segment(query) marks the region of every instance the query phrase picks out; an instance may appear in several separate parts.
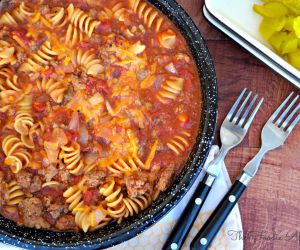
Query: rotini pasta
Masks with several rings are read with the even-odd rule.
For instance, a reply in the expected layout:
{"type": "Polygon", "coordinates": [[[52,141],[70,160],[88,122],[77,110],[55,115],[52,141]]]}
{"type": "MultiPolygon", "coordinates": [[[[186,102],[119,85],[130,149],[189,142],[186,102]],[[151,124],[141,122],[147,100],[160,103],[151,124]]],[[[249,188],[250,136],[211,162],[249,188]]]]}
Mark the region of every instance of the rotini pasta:
{"type": "Polygon", "coordinates": [[[100,194],[101,194],[106,197],[105,200],[106,202],[108,215],[118,220],[119,224],[121,222],[123,217],[125,214],[125,205],[123,201],[123,195],[121,191],[121,187],[116,183],[114,179],[104,184],[99,190],[100,194]]]}
{"type": "Polygon", "coordinates": [[[33,126],[34,122],[33,118],[32,117],[32,96],[28,96],[30,95],[26,96],[18,103],[18,107],[17,112],[15,119],[14,127],[17,132],[22,135],[28,135],[31,127],[33,126]]]}
{"type": "Polygon", "coordinates": [[[75,210],[74,209],[81,206],[83,204],[82,199],[82,191],[77,185],[75,186],[69,187],[63,194],[63,195],[66,199],[66,201],[69,205],[70,204],[68,208],[69,208],[70,212],[71,210],[73,214],[75,214],[75,210]]]}
{"type": "Polygon", "coordinates": [[[45,187],[53,186],[57,186],[61,184],[60,183],[56,181],[49,181],[42,184],[43,189],[45,187]]]}
{"type": "Polygon", "coordinates": [[[146,209],[151,203],[152,200],[150,195],[145,195],[135,198],[124,198],[123,201],[125,205],[126,209],[126,212],[124,217],[133,216],[141,211],[146,209]]]}
{"type": "Polygon", "coordinates": [[[140,19],[142,19],[145,24],[150,28],[154,25],[156,32],[159,32],[163,23],[164,19],[163,18],[159,16],[158,11],[156,10],[152,7],[146,2],[142,0],[129,0],[132,10],[137,14],[140,19]]]}
{"type": "Polygon", "coordinates": [[[84,51],[80,49],[81,50],[75,51],[74,51],[72,56],[73,62],[73,63],[79,67],[81,67],[85,70],[87,74],[92,76],[96,76],[104,70],[103,65],[101,65],[100,60],[95,58],[95,55],[91,53],[93,52],[87,51],[84,52],[84,51]]]}
{"type": "Polygon", "coordinates": [[[0,40],[0,66],[8,64],[14,65],[16,62],[17,61],[14,55],[15,51],[15,48],[13,47],[7,42],[3,40],[0,40]]]}
{"type": "Polygon", "coordinates": [[[87,205],[82,201],[83,197],[82,189],[81,185],[84,183],[80,183],[79,185],[73,186],[69,188],[65,191],[63,195],[66,199],[66,201],[69,205],[69,209],[75,217],[75,221],[76,225],[80,227],[85,233],[90,229],[99,228],[107,224],[110,219],[106,218],[106,213],[100,204],[98,207],[92,208],[87,205]]]}
{"type": "Polygon", "coordinates": [[[59,159],[62,160],[71,174],[78,175],[82,174],[82,173],[84,169],[84,164],[81,158],[80,153],[80,145],[77,143],[74,144],[70,146],[63,146],[61,147],[61,151],[59,155],[59,159]]]}
{"type": "Polygon", "coordinates": [[[10,166],[12,172],[14,173],[18,173],[22,168],[27,166],[31,157],[31,156],[24,148],[24,146],[20,140],[20,139],[14,136],[10,135],[8,135],[3,139],[2,144],[2,149],[6,156],[4,163],[9,166],[10,166]]]}
{"type": "Polygon", "coordinates": [[[107,167],[107,168],[112,174],[117,175],[115,176],[121,175],[127,172],[133,172],[139,169],[140,168],[144,168],[144,165],[142,161],[137,157],[129,157],[125,160],[123,159],[119,159],[112,164],[107,167]]]}
{"type": "Polygon", "coordinates": [[[19,20],[17,21],[22,22],[26,19],[31,17],[35,15],[35,10],[30,9],[23,1],[19,6],[12,11],[12,15],[14,19],[19,20]]]}
{"type": "Polygon", "coordinates": [[[75,8],[73,4],[70,4],[67,9],[68,13],[68,18],[70,22],[75,26],[73,27],[79,28],[80,31],[88,35],[89,39],[91,37],[93,33],[95,28],[100,24],[100,22],[96,20],[94,20],[86,13],[79,8],[75,8]]]}
{"type": "Polygon", "coordinates": [[[68,27],[65,38],[65,42],[67,45],[72,47],[73,46],[78,43],[85,40],[85,35],[75,27],[71,24],[69,24],[68,27]]]}
{"type": "Polygon", "coordinates": [[[55,7],[57,8],[53,8],[51,13],[47,15],[46,16],[48,20],[49,20],[52,25],[58,28],[62,28],[63,27],[67,24],[68,20],[65,14],[65,9],[62,7],[55,7]]]}
{"type": "Polygon", "coordinates": [[[17,184],[17,182],[13,180],[7,184],[6,183],[6,188],[7,196],[6,205],[12,206],[17,205],[24,199],[25,195],[23,191],[22,190],[21,186],[17,184]]]}
{"type": "Polygon", "coordinates": [[[76,209],[77,211],[75,215],[75,223],[85,232],[92,230],[96,228],[99,228],[107,224],[108,220],[106,219],[105,218],[106,213],[102,207],[103,206],[99,206],[95,208],[92,208],[86,205],[82,205],[80,208],[76,209]]]}
{"type": "Polygon", "coordinates": [[[66,92],[67,86],[61,82],[57,81],[56,81],[53,79],[48,79],[44,78],[40,81],[41,80],[37,81],[37,85],[39,90],[41,91],[45,91],[48,95],[49,94],[52,99],[57,103],[61,103],[63,101],[64,95],[65,90],[66,92]]]}
{"type": "Polygon", "coordinates": [[[44,132],[44,126],[42,122],[40,120],[39,122],[35,124],[31,127],[30,127],[28,135],[22,134],[21,135],[21,140],[25,147],[29,148],[33,148],[35,147],[34,142],[34,136],[36,136],[36,138],[41,138],[44,132]]]}
{"type": "Polygon", "coordinates": [[[168,147],[177,155],[179,155],[184,152],[189,145],[188,139],[191,135],[190,133],[186,131],[182,131],[179,135],[174,136],[167,144],[168,147]]]}
{"type": "Polygon", "coordinates": [[[12,17],[10,13],[6,12],[0,17],[0,25],[11,25],[9,26],[17,25],[17,24],[16,20],[12,17]]]}
{"type": "Polygon", "coordinates": [[[32,55],[32,58],[27,60],[28,61],[24,63],[20,66],[19,70],[25,72],[39,72],[43,70],[45,66],[49,65],[49,63],[59,54],[53,50],[50,41],[45,41],[42,45],[38,51],[32,55]]]}
{"type": "Polygon", "coordinates": [[[184,86],[184,79],[182,78],[177,77],[173,76],[171,76],[166,80],[165,80],[156,96],[159,101],[163,103],[168,103],[172,100],[175,100],[177,96],[182,90],[184,86]]]}

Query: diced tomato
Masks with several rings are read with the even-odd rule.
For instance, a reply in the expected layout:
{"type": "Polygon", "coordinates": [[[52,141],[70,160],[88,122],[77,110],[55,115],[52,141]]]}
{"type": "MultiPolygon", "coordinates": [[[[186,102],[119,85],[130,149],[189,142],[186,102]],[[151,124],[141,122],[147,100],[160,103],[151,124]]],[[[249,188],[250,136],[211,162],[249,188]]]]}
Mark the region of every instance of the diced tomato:
{"type": "Polygon", "coordinates": [[[32,106],[34,111],[37,112],[44,112],[47,106],[46,103],[42,102],[37,102],[33,101],[32,106]]]}
{"type": "Polygon", "coordinates": [[[182,69],[180,70],[179,71],[179,75],[185,79],[184,89],[188,91],[193,91],[194,87],[193,83],[192,79],[193,81],[193,74],[187,69],[182,69]]]}
{"type": "Polygon", "coordinates": [[[56,110],[55,109],[53,117],[55,122],[59,124],[63,124],[65,125],[69,124],[71,117],[73,111],[69,109],[61,108],[56,110]]]}
{"type": "Polygon", "coordinates": [[[67,137],[69,142],[73,142],[77,141],[79,137],[79,133],[77,131],[71,130],[66,130],[64,131],[67,137]]]}
{"type": "Polygon", "coordinates": [[[26,36],[27,30],[20,28],[16,30],[14,30],[11,32],[12,36],[16,36],[27,46],[29,46],[29,44],[31,40],[26,36]]]}
{"type": "Polygon", "coordinates": [[[93,196],[93,191],[89,190],[88,190],[84,193],[83,198],[83,200],[86,205],[89,205],[91,203],[93,196]]]}
{"type": "Polygon", "coordinates": [[[51,76],[54,72],[54,67],[49,67],[44,73],[44,75],[48,78],[52,77],[51,76]]]}
{"type": "Polygon", "coordinates": [[[100,24],[96,27],[96,31],[106,35],[107,34],[111,33],[112,31],[112,26],[111,21],[102,21],[101,24],[100,24]]]}
{"type": "Polygon", "coordinates": [[[120,66],[113,66],[112,76],[115,78],[119,78],[122,74],[122,73],[126,71],[126,69],[120,66]]]}
{"type": "Polygon", "coordinates": [[[121,133],[123,130],[122,126],[118,125],[116,125],[116,133],[121,133]]]}
{"type": "Polygon", "coordinates": [[[52,135],[53,134],[49,131],[48,131],[44,133],[43,136],[43,140],[46,141],[51,141],[52,135]]]}
{"type": "Polygon", "coordinates": [[[103,94],[109,94],[109,88],[107,84],[104,80],[99,79],[97,82],[95,87],[97,91],[103,94]]]}
{"type": "Polygon", "coordinates": [[[90,95],[94,93],[95,86],[97,82],[97,79],[92,77],[89,77],[87,82],[83,82],[82,85],[83,83],[86,87],[86,90],[90,95]]]}
{"type": "Polygon", "coordinates": [[[82,180],[82,176],[76,176],[73,181],[74,185],[76,185],[82,180]]]}

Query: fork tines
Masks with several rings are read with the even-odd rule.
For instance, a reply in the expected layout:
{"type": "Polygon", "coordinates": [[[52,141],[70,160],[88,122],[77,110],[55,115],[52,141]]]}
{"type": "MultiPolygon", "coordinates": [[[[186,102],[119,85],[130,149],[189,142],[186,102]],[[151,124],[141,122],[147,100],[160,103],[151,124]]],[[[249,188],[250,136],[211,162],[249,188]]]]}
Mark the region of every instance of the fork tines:
{"type": "Polygon", "coordinates": [[[269,122],[270,121],[276,125],[278,127],[288,132],[291,132],[300,119],[300,115],[298,112],[300,108],[300,103],[297,104],[298,98],[299,100],[299,95],[296,95],[290,102],[290,100],[294,94],[294,92],[292,92],[284,101],[274,113],[270,118],[269,122]]]}
{"type": "Polygon", "coordinates": [[[233,123],[243,128],[248,129],[252,122],[264,99],[262,97],[254,109],[250,115],[250,113],[259,95],[255,95],[248,106],[246,106],[250,99],[251,95],[252,95],[252,91],[250,91],[242,102],[242,100],[244,96],[247,91],[246,87],[241,93],[232,107],[228,114],[226,118],[227,119],[233,123]],[[244,110],[242,117],[241,115],[244,110]],[[238,106],[240,108],[237,110],[238,106]],[[245,106],[246,110],[244,112],[245,106]]]}

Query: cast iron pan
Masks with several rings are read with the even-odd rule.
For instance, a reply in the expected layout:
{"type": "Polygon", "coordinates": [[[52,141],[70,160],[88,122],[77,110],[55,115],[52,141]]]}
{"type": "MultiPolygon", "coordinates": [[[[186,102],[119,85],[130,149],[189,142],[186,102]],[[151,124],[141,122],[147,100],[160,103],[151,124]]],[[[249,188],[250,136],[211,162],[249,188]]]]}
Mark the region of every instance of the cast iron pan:
{"type": "Polygon", "coordinates": [[[203,100],[202,121],[197,140],[181,174],[167,191],[161,194],[159,197],[149,209],[134,217],[129,218],[120,224],[113,223],[98,231],[91,233],[65,233],[39,230],[16,226],[13,222],[0,216],[0,241],[29,249],[35,248],[42,249],[64,249],[68,248],[73,249],[101,249],[113,246],[128,240],[134,237],[154,224],[170,211],[181,199],[193,184],[201,170],[209,152],[214,134],[216,124],[217,112],[217,82],[213,63],[207,47],[196,26],[192,20],[179,4],[172,0],[149,0],[149,2],[155,6],[171,19],[185,37],[192,53],[200,76],[203,100]]]}

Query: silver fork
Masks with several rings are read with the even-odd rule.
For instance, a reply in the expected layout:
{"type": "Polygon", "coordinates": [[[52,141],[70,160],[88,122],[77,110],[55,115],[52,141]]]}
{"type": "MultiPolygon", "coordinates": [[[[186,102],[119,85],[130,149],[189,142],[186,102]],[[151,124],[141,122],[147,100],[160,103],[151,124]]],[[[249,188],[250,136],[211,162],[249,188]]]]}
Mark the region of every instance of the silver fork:
{"type": "Polygon", "coordinates": [[[254,158],[248,162],[242,172],[226,195],[203,226],[190,245],[190,249],[196,250],[208,249],[208,247],[219,230],[229,214],[256,173],[265,154],[271,150],[273,150],[283,145],[285,141],[300,119],[300,114],[296,115],[300,108],[300,102],[296,107],[292,109],[299,98],[299,95],[292,100],[285,110],[282,109],[287,105],[293,94],[291,93],[268,120],[263,129],[261,134],[262,144],[261,148],[254,158]],[[278,115],[282,112],[282,115],[278,115]]]}
{"type": "Polygon", "coordinates": [[[231,149],[238,145],[244,138],[253,120],[263,101],[262,98],[251,114],[250,113],[258,97],[257,94],[248,105],[252,92],[249,92],[244,101],[242,103],[242,99],[246,92],[246,89],[244,89],[232,107],[222,124],[220,133],[221,137],[222,146],[217,157],[211,162],[206,171],[204,178],[202,179],[185,209],[170,235],[164,245],[163,250],[169,249],[174,250],[181,248],[193,224],[207,197],[216,178],[219,174],[225,157],[230,149],[231,149]],[[238,109],[239,104],[240,108],[238,109]]]}

